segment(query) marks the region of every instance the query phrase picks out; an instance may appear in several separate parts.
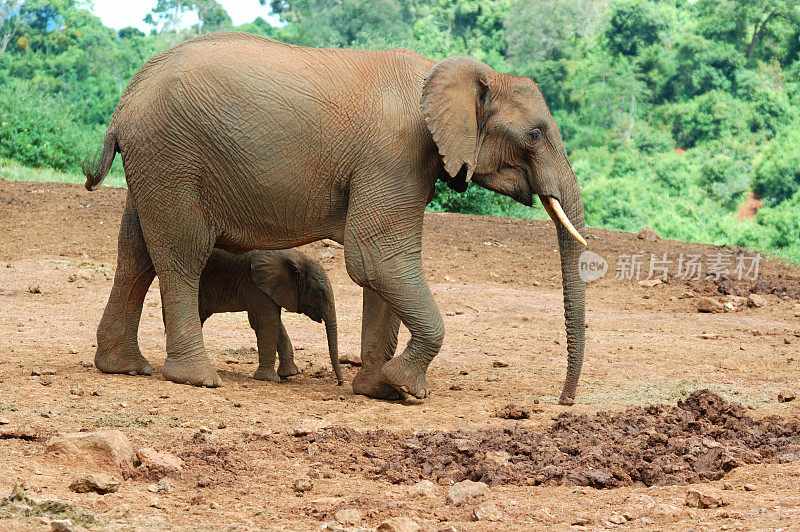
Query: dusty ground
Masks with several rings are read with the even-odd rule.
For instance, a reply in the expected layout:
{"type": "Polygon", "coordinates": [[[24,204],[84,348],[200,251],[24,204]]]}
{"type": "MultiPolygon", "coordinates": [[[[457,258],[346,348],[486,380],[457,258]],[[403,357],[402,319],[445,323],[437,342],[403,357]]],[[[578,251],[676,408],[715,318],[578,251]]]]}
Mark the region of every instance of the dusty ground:
{"type": "MultiPolygon", "coordinates": [[[[574,522],[588,528],[713,529],[800,529],[800,461],[796,461],[800,400],[778,403],[779,391],[800,391],[800,269],[762,260],[759,283],[703,280],[689,283],[673,278],[653,288],[613,277],[619,254],[704,254],[736,251],[670,241],[647,242],[629,234],[590,229],[590,247],[609,261],[609,275],[589,286],[586,360],[576,406],[568,408],[555,404],[565,371],[565,339],[555,238],[551,223],[446,214],[428,214],[423,250],[427,275],[448,327],[445,345],[428,373],[433,395],[424,402],[390,403],[353,395],[348,385],[337,387],[328,367],[323,327],[300,316],[284,315],[303,374],[281,384],[253,381],[255,340],[243,313],[213,316],[205,327],[206,346],[224,381],[222,389],[198,389],[165,381],[158,372],[166,355],[156,282],[146,300],[140,332],[141,348],[156,369],[153,377],[104,376],[92,367],[96,328],[111,287],[124,191],[106,188],[90,194],[79,186],[0,181],[0,418],[8,422],[0,427],[0,497],[21,484],[33,499],[58,499],[86,512],[98,527],[217,529],[230,525],[246,528],[317,530],[343,508],[360,508],[363,526],[375,526],[390,517],[406,516],[429,529],[569,529],[574,522]],[[150,446],[182,456],[188,467],[158,496],[147,490],[158,478],[134,473],[115,494],[73,494],[66,486],[93,467],[44,452],[48,439],[56,434],[102,428],[120,428],[137,447],[150,446]],[[699,448],[717,449],[722,472],[697,477],[677,469],[655,482],[640,474],[610,468],[613,479],[589,475],[568,457],[592,456],[594,467],[625,466],[630,456],[655,465],[675,454],[677,461],[695,468],[699,448]],[[447,484],[464,478],[492,483],[487,496],[503,513],[502,523],[475,522],[471,516],[477,502],[446,505],[447,484]],[[737,417],[687,419],[675,403],[702,387],[745,407],[727,406],[737,417]],[[701,315],[694,309],[699,296],[710,295],[725,303],[723,292],[745,296],[753,291],[767,299],[764,307],[701,315]],[[701,487],[727,488],[724,508],[700,509],[685,507],[686,485],[652,485],[699,480],[701,487]],[[333,428],[300,438],[290,434],[293,421],[317,419],[333,428]],[[407,488],[420,477],[437,483],[435,499],[410,498],[407,488]],[[510,453],[512,468],[498,472],[481,464],[486,451],[510,453]],[[501,419],[495,412],[512,402],[529,412],[529,419],[501,419]],[[540,447],[560,455],[557,471],[533,460],[540,447]],[[297,477],[310,476],[314,489],[299,495],[292,487],[297,477]],[[55,370],[55,375],[31,376],[35,368],[55,370]],[[763,437],[763,422],[779,431],[763,437]],[[30,438],[14,437],[27,425],[30,438]],[[658,409],[636,408],[654,404],[672,405],[658,409]]],[[[358,352],[361,294],[345,273],[341,251],[314,244],[304,249],[329,269],[337,298],[342,352],[358,352]]],[[[0,510],[0,529],[48,529],[43,520],[0,510]]],[[[356,370],[346,365],[348,383],[356,370]]]]}

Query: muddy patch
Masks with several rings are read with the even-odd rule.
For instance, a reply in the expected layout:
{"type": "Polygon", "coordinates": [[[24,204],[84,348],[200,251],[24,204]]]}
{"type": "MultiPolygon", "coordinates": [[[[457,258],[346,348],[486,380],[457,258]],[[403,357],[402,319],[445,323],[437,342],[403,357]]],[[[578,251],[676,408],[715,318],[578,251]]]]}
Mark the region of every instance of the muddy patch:
{"type": "Polygon", "coordinates": [[[563,413],[546,432],[535,432],[519,426],[499,429],[420,432],[410,437],[386,431],[357,432],[350,429],[334,428],[304,437],[297,445],[313,448],[323,462],[336,465],[342,472],[359,473],[374,478],[383,478],[395,483],[407,483],[428,479],[444,484],[469,479],[495,485],[569,485],[608,488],[624,486],[660,486],[716,480],[738,466],[763,462],[786,462],[800,459],[800,422],[774,417],[756,420],[747,415],[747,409],[740,404],[727,402],[707,389],[693,393],[675,406],[659,405],[631,408],[619,413],[601,412],[592,416],[563,413]]]}

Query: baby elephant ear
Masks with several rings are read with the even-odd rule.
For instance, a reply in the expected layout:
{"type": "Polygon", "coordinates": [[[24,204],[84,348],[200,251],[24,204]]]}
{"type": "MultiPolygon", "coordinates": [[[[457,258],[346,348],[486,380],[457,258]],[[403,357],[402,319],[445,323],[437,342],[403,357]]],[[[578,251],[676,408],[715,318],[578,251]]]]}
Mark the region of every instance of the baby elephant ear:
{"type": "Polygon", "coordinates": [[[480,121],[484,120],[489,91],[490,81],[495,71],[482,62],[466,57],[455,56],[443,60],[434,65],[424,81],[421,103],[423,116],[443,159],[445,170],[454,179],[466,165],[465,183],[471,179],[476,165],[482,139],[482,134],[480,121]]]}
{"type": "Polygon", "coordinates": [[[259,251],[252,254],[250,266],[252,278],[257,287],[281,307],[290,312],[298,312],[299,306],[299,297],[297,265],[288,252],[280,251],[259,251]]]}

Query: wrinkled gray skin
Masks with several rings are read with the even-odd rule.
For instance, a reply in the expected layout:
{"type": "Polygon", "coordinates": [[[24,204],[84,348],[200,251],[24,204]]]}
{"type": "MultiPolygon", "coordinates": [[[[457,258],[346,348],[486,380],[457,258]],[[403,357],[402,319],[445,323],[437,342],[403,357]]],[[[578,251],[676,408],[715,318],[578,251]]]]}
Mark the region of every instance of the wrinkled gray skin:
{"type": "Polygon", "coordinates": [[[199,36],[158,54],[139,70],[124,93],[111,119],[99,164],[85,168],[89,190],[98,187],[119,151],[130,192],[120,231],[117,271],[110,299],[98,329],[97,368],[110,373],[151,374],[150,365],[140,352],[136,336],[143,300],[154,275],[158,273],[166,315],[167,359],[161,372],[170,381],[217,387],[222,382],[205,354],[197,305],[199,277],[214,245],[234,252],[295,247],[327,237],[343,244],[348,275],[363,288],[362,366],[352,383],[354,392],[376,398],[397,399],[403,392],[423,399],[430,393],[425,370],[442,345],[445,326],[423,275],[421,254],[424,208],[433,196],[436,179],[446,180],[455,190],[464,190],[469,180],[530,206],[536,194],[544,201],[558,201],[567,218],[556,222],[561,259],[569,367],[560,402],[572,404],[584,354],[585,285],[578,276],[578,258],[583,247],[567,231],[566,222],[583,231],[584,215],[580,192],[561,138],[538,87],[530,79],[498,73],[477,60],[453,56],[438,63],[408,51],[323,50],[292,46],[240,32],[199,36]],[[400,356],[395,356],[399,323],[407,326],[412,337],[400,356]]]}
{"type": "Polygon", "coordinates": [[[306,315],[314,321],[325,323],[332,366],[340,386],[343,382],[338,355],[337,325],[333,293],[327,274],[320,264],[296,250],[256,251],[238,255],[215,249],[210,256],[200,277],[199,296],[199,314],[202,325],[213,313],[247,311],[249,322],[256,334],[259,359],[259,366],[254,375],[255,379],[279,382],[281,378],[301,373],[294,362],[292,345],[281,319],[281,309],[306,315]],[[276,349],[279,357],[277,373],[275,369],[276,349]]]}

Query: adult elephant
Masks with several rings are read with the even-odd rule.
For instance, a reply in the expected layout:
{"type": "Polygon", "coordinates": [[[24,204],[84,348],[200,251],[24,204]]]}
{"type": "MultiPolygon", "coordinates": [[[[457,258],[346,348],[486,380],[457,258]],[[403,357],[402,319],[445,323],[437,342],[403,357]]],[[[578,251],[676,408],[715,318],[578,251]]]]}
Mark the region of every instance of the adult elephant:
{"type": "Polygon", "coordinates": [[[122,96],[110,122],[100,161],[85,168],[88,190],[98,188],[118,151],[122,155],[129,192],[120,232],[117,271],[111,295],[98,329],[97,368],[110,373],[149,374],[153,371],[138,348],[137,331],[144,296],[156,273],[159,279],[166,322],[167,358],[161,373],[170,381],[216,387],[222,382],[205,354],[198,311],[198,279],[214,245],[230,251],[292,248],[327,237],[344,244],[347,274],[363,288],[362,367],[353,381],[353,392],[377,398],[397,398],[402,391],[422,399],[430,394],[425,371],[443,343],[444,325],[422,271],[421,244],[424,211],[438,178],[463,191],[469,181],[529,205],[537,194],[556,224],[561,256],[569,363],[561,404],[573,402],[584,350],[585,287],[577,274],[584,218],[580,192],[558,130],[535,83],[528,79],[499,73],[473,58],[451,57],[437,63],[413,52],[315,49],[292,46],[245,33],[218,33],[191,39],[153,57],[136,74],[122,96]],[[394,357],[400,322],[412,332],[402,356],[394,357]]]}

